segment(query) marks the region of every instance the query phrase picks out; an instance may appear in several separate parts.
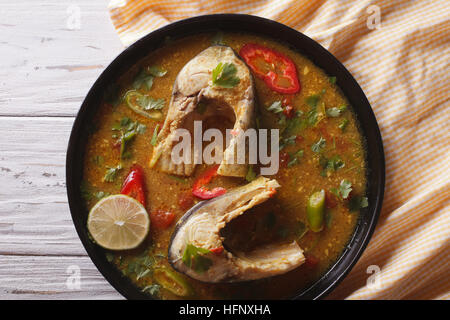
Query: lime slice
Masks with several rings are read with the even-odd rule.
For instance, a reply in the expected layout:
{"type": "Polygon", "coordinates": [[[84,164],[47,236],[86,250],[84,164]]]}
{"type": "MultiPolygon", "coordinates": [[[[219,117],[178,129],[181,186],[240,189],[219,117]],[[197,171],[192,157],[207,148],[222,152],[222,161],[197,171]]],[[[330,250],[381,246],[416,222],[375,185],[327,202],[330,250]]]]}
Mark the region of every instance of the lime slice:
{"type": "Polygon", "coordinates": [[[102,199],[90,210],[87,223],[88,230],[97,244],[107,249],[114,250],[123,250],[136,248],[146,237],[149,231],[150,225],[150,221],[146,210],[141,203],[130,197],[125,195],[112,195],[102,199]]]}

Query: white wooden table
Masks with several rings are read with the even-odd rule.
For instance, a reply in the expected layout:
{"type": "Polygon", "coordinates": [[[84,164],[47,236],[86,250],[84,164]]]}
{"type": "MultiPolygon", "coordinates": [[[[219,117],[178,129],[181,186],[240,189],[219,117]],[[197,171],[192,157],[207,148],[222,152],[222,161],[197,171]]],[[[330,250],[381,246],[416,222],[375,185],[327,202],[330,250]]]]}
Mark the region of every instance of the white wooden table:
{"type": "Polygon", "coordinates": [[[123,298],[107,282],[96,269],[82,246],[72,222],[67,201],[65,181],[65,158],[68,139],[74,118],[89,88],[104,69],[124,48],[118,38],[107,13],[107,0],[40,0],[0,0],[0,212],[0,299],[81,299],[103,298],[118,299],[123,298]],[[79,288],[70,281],[79,273],[81,279],[79,288]]]}

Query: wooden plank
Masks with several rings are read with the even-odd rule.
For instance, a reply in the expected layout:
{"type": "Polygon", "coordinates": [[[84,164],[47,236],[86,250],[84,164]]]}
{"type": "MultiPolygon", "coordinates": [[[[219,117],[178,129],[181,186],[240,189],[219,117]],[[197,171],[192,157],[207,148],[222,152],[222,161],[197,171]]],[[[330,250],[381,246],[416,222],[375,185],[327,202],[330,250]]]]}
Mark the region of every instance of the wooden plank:
{"type": "Polygon", "coordinates": [[[0,186],[0,254],[49,255],[86,255],[85,251],[75,231],[68,208],[65,184],[65,158],[68,139],[73,122],[73,118],[34,118],[20,117],[14,118],[0,117],[0,172],[3,180],[0,186]]]}
{"type": "Polygon", "coordinates": [[[103,70],[123,49],[109,18],[106,0],[100,1],[83,0],[75,2],[43,1],[23,1],[3,2],[0,11],[0,44],[2,49],[0,53],[0,116],[20,115],[41,116],[74,116],[90,87],[103,70]],[[78,14],[79,9],[80,27],[79,30],[75,21],[78,14]]]}
{"type": "Polygon", "coordinates": [[[40,257],[18,256],[0,256],[0,299],[124,299],[101,275],[88,257],[40,257]],[[79,275],[79,288],[76,284],[79,275]]]}

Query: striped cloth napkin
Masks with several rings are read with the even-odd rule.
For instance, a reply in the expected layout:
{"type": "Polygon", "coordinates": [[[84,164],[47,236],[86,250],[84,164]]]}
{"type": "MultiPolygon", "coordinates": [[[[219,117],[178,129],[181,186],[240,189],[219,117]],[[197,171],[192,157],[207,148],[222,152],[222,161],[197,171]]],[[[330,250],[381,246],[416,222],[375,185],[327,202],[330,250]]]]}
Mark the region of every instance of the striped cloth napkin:
{"type": "Polygon", "coordinates": [[[220,13],[243,13],[261,16],[278,21],[302,32],[320,43],[341,61],[354,76],[365,92],[375,112],[383,137],[386,156],[387,174],[385,200],[379,221],[372,239],[363,255],[351,272],[328,298],[337,299],[450,299],[450,135],[450,93],[449,69],[450,53],[450,6],[448,1],[372,0],[343,1],[281,0],[260,1],[256,0],[111,0],[109,6],[111,19],[124,45],[128,45],[155,29],[177,20],[203,14],[220,13]]]}

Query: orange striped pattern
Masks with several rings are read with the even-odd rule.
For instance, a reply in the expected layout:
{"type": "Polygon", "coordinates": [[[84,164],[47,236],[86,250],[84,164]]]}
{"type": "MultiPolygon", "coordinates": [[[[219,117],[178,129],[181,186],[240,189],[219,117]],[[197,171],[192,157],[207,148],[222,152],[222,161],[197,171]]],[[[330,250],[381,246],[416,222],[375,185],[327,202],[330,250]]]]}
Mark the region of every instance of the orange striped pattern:
{"type": "Polygon", "coordinates": [[[112,21],[123,43],[128,45],[153,30],[174,21],[202,14],[238,12],[262,16],[288,25],[308,35],[326,47],[348,68],[365,91],[377,117],[383,137],[386,155],[387,175],[385,200],[379,222],[372,239],[361,259],[346,278],[329,297],[336,299],[450,299],[450,92],[449,69],[450,59],[450,8],[448,1],[370,0],[349,1],[275,0],[111,0],[109,7],[112,21]],[[367,23],[374,15],[372,4],[380,8],[381,24],[379,28],[369,28],[367,23]],[[376,275],[367,270],[372,265],[378,266],[380,271],[376,275]]]}

